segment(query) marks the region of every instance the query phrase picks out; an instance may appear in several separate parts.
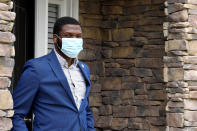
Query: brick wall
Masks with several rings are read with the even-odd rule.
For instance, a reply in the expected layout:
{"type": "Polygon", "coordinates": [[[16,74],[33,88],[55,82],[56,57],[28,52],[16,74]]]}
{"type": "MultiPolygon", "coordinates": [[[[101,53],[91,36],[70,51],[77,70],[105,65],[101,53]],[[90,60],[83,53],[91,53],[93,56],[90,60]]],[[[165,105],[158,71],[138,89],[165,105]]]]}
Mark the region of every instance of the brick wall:
{"type": "Polygon", "coordinates": [[[4,131],[6,130],[10,130],[12,126],[12,123],[10,117],[12,117],[14,112],[12,109],[13,109],[13,102],[11,94],[9,90],[8,90],[10,86],[13,68],[14,66],[14,51],[13,42],[15,41],[15,37],[11,32],[14,24],[15,14],[15,13],[10,11],[13,7],[13,2],[12,2],[9,0],[0,0],[0,130],[4,131]]]}
{"type": "Polygon", "coordinates": [[[90,102],[95,120],[95,126],[98,131],[103,130],[109,131],[112,130],[131,131],[135,130],[146,131],[164,131],[166,126],[166,114],[165,110],[167,97],[163,81],[163,57],[165,54],[164,46],[165,40],[163,32],[163,22],[165,21],[164,8],[164,0],[80,0],[80,21],[83,27],[83,33],[85,40],[85,50],[80,54],[80,59],[84,61],[90,66],[91,70],[92,88],[90,96],[90,102]]]}

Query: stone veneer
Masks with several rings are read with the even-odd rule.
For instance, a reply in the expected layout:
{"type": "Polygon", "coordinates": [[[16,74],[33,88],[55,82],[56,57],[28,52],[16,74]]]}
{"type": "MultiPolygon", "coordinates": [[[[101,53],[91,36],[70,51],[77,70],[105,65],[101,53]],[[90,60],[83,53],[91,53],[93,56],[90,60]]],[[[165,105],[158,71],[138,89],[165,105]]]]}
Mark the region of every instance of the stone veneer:
{"type": "Polygon", "coordinates": [[[166,55],[164,58],[164,80],[166,83],[166,88],[168,93],[167,98],[167,104],[166,108],[167,114],[166,113],[167,123],[167,131],[197,131],[197,55],[197,0],[167,0],[165,3],[166,8],[165,13],[168,17],[168,22],[164,22],[164,34],[166,39],[165,46],[166,55]]]}
{"type": "Polygon", "coordinates": [[[83,34],[86,42],[85,49],[81,54],[80,59],[86,62],[91,69],[92,90],[89,98],[95,120],[95,126],[98,131],[109,131],[113,130],[126,131],[132,131],[136,130],[145,131],[164,131],[166,127],[166,113],[165,109],[166,105],[166,92],[163,79],[163,57],[165,54],[165,40],[163,32],[163,23],[166,19],[164,11],[164,0],[80,0],[80,19],[83,29],[83,34]]]}
{"type": "MultiPolygon", "coordinates": [[[[80,0],[80,21],[82,25],[85,41],[85,50],[80,54],[80,59],[84,61],[90,66],[91,70],[92,89],[90,95],[90,102],[95,120],[95,126],[98,131],[110,131],[114,130],[129,131],[137,130],[142,131],[197,131],[197,50],[196,46],[197,42],[197,0],[80,0]]],[[[12,126],[10,117],[13,115],[13,101],[9,89],[14,63],[14,49],[13,44],[15,37],[11,32],[14,24],[15,14],[10,11],[13,7],[11,0],[0,0],[0,130],[10,130],[12,126]]]]}
{"type": "Polygon", "coordinates": [[[0,130],[3,131],[10,130],[12,127],[12,123],[10,117],[12,117],[14,112],[13,109],[13,102],[11,94],[9,90],[10,84],[11,86],[11,82],[10,78],[12,77],[12,73],[14,65],[14,55],[15,55],[13,43],[15,40],[15,35],[11,33],[14,23],[13,21],[15,20],[15,13],[10,11],[13,7],[13,2],[10,0],[0,0],[0,130]]]}

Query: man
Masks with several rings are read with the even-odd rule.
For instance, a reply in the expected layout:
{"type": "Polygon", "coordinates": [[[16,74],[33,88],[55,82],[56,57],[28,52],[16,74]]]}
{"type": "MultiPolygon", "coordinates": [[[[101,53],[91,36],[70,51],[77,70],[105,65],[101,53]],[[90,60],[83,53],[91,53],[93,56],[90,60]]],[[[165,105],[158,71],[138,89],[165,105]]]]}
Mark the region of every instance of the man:
{"type": "Polygon", "coordinates": [[[82,32],[81,27],[78,21],[70,17],[62,17],[57,20],[54,26],[53,33],[53,39],[55,47],[50,54],[46,55],[42,57],[30,60],[24,65],[24,70],[18,83],[13,93],[14,107],[15,113],[12,119],[13,123],[12,131],[28,131],[24,121],[24,117],[28,114],[31,108],[35,116],[33,123],[33,130],[36,131],[95,131],[93,117],[89,105],[88,96],[90,89],[90,72],[88,66],[78,60],[77,56],[82,49],[83,42],[82,37],[82,32]]]}

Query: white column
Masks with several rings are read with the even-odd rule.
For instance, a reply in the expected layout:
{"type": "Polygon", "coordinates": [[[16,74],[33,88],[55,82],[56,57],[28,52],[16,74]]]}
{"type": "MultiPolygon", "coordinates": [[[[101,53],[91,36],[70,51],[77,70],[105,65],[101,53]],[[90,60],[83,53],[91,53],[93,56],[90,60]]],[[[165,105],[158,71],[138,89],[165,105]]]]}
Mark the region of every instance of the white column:
{"type": "Polygon", "coordinates": [[[48,0],[36,0],[35,3],[36,1],[35,10],[35,54],[35,58],[38,57],[42,56],[46,54],[47,54],[48,44],[48,0]]]}

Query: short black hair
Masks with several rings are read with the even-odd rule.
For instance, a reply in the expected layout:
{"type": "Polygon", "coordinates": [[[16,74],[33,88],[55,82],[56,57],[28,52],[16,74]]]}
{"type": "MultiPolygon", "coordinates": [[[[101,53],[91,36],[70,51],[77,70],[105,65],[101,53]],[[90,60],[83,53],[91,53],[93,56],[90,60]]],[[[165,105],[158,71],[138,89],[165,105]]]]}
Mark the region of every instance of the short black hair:
{"type": "Polygon", "coordinates": [[[55,34],[59,35],[59,33],[61,30],[62,26],[67,25],[65,24],[79,25],[81,26],[79,22],[75,19],[71,17],[67,16],[66,17],[62,17],[57,19],[54,25],[53,32],[53,34],[55,34]]]}

